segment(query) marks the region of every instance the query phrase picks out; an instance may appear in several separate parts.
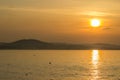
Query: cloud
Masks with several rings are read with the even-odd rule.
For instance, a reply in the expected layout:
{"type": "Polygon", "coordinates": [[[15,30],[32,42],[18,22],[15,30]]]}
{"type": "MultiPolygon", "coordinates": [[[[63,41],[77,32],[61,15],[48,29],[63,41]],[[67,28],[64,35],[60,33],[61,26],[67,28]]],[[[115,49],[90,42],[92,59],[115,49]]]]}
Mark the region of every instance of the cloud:
{"type": "Polygon", "coordinates": [[[24,11],[37,12],[43,12],[50,13],[61,14],[74,15],[81,15],[94,16],[116,16],[117,15],[118,16],[120,14],[116,14],[119,12],[115,13],[117,12],[113,13],[101,11],[91,11],[87,10],[89,11],[84,10],[80,10],[76,8],[67,9],[69,8],[65,9],[57,9],[45,8],[47,9],[43,8],[37,8],[23,7],[5,7],[1,6],[0,9],[1,10],[15,11],[24,11]]]}
{"type": "Polygon", "coordinates": [[[105,27],[105,28],[102,29],[104,30],[111,30],[113,28],[109,28],[105,27]]]}
{"type": "Polygon", "coordinates": [[[97,11],[84,11],[81,13],[80,14],[91,16],[102,16],[111,15],[109,13],[97,11]]]}
{"type": "Polygon", "coordinates": [[[23,7],[2,7],[1,5],[0,10],[4,10],[17,11],[25,11],[38,12],[59,12],[60,14],[60,10],[62,12],[70,12],[72,10],[66,9],[52,9],[46,8],[48,9],[44,8],[37,8],[23,7]]]}

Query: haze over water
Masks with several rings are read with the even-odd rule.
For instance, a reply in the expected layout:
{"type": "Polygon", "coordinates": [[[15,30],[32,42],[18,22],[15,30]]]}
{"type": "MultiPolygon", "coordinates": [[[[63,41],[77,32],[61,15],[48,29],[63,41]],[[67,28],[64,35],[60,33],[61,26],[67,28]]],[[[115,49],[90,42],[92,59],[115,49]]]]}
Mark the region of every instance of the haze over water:
{"type": "Polygon", "coordinates": [[[0,53],[0,80],[120,80],[120,58],[119,60],[120,53],[119,55],[120,51],[118,50],[21,50],[23,51],[15,50],[1,50],[0,53]]]}

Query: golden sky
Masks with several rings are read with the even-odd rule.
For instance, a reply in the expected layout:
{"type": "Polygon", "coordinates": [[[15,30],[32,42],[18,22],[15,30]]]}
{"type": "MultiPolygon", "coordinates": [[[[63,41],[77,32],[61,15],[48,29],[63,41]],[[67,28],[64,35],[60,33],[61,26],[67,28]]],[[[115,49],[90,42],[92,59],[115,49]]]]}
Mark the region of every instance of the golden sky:
{"type": "Polygon", "coordinates": [[[52,42],[57,42],[76,43],[111,43],[120,44],[120,4],[120,0],[0,0],[0,42],[7,41],[7,42],[25,38],[29,39],[30,38],[35,39],[52,42]],[[93,18],[97,18],[101,20],[101,27],[97,28],[95,28],[91,27],[89,21],[93,18]]]}

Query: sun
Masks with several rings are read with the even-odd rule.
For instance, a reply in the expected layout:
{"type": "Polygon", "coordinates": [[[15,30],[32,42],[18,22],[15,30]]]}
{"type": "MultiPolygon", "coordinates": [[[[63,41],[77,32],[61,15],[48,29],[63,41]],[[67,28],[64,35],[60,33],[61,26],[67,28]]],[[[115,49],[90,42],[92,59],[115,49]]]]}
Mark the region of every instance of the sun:
{"type": "Polygon", "coordinates": [[[101,23],[102,22],[98,19],[91,19],[90,23],[92,27],[100,27],[101,23]]]}

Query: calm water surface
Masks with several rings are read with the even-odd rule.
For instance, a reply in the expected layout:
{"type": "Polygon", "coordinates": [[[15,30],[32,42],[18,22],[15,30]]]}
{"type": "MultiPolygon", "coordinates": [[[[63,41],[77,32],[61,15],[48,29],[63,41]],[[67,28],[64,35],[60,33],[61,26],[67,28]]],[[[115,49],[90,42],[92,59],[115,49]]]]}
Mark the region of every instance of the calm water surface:
{"type": "Polygon", "coordinates": [[[79,50],[21,50],[23,51],[15,50],[6,50],[8,51],[1,50],[0,53],[0,80],[120,80],[120,50],[79,50]]]}

